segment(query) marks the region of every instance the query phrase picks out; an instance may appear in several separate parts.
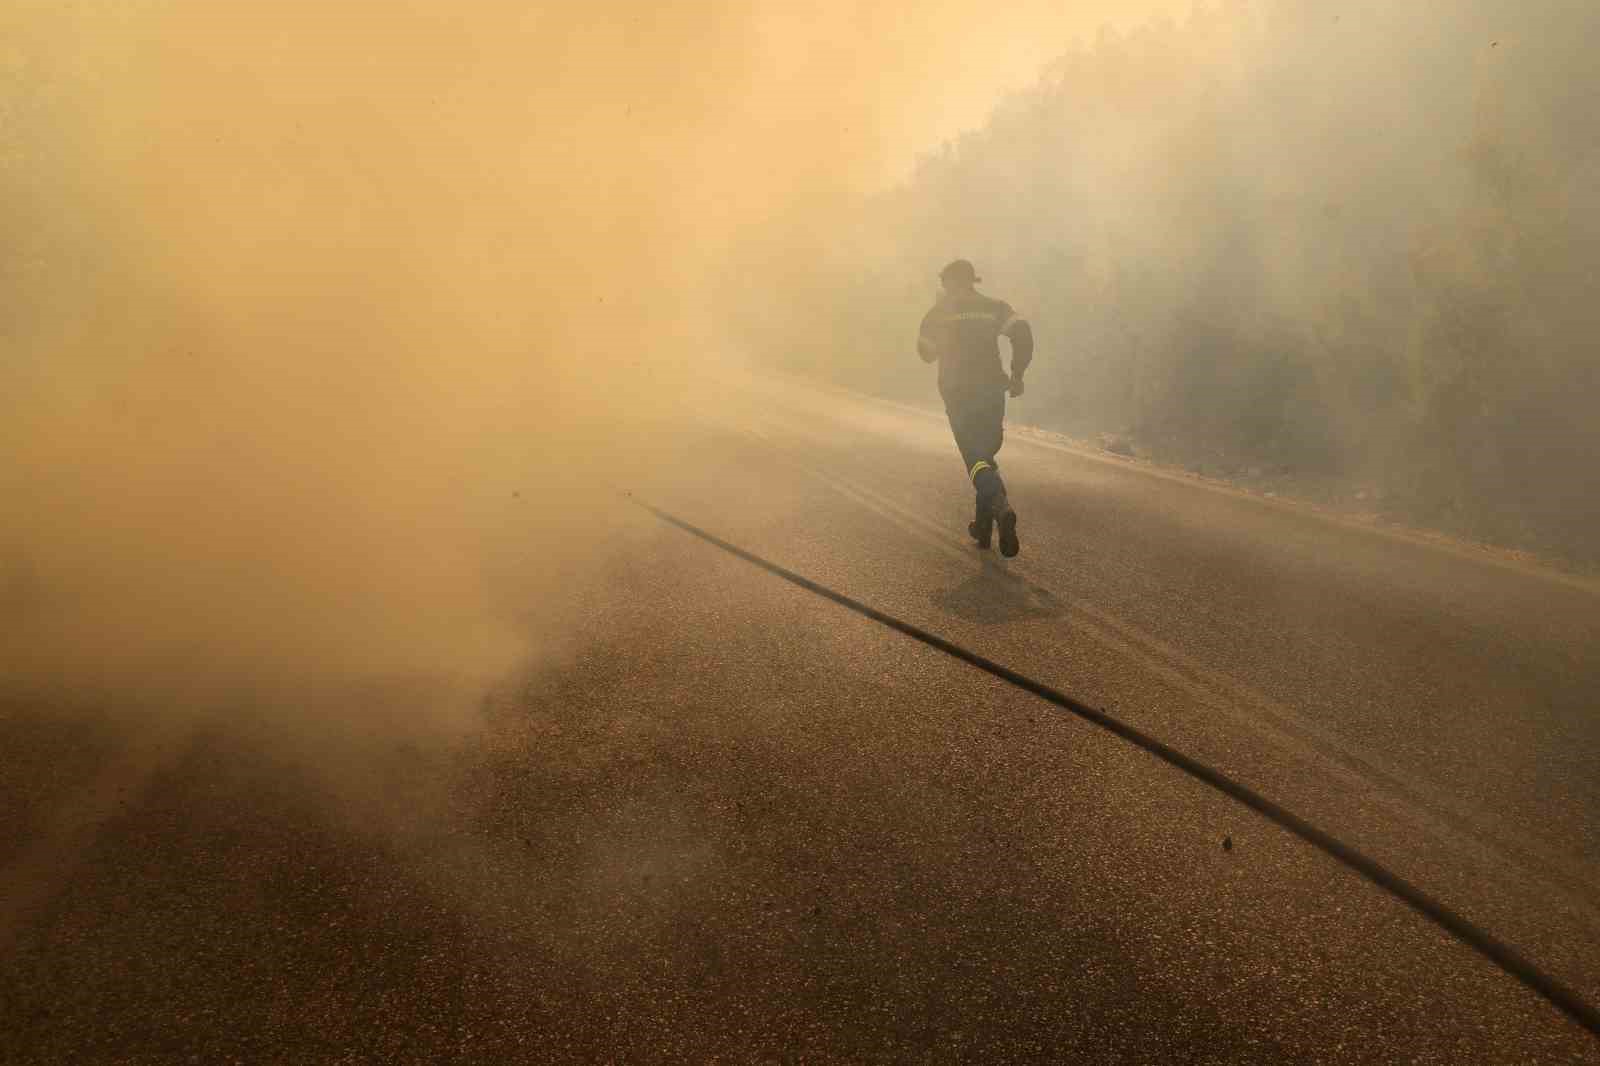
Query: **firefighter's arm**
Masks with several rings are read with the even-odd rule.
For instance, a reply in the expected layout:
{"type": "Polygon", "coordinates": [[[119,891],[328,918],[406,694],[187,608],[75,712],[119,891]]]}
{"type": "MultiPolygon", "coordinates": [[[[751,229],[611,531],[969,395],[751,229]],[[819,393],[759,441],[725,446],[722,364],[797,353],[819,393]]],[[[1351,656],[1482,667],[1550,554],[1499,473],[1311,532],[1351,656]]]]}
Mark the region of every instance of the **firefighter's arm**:
{"type": "Polygon", "coordinates": [[[933,314],[931,310],[924,318],[919,329],[917,348],[919,356],[924,363],[934,363],[939,357],[939,346],[933,330],[933,314]]]}
{"type": "Polygon", "coordinates": [[[1027,320],[1012,312],[1000,331],[1010,340],[1012,354],[1011,365],[1012,395],[1021,395],[1023,376],[1032,359],[1034,343],[1031,327],[1027,320]]]}

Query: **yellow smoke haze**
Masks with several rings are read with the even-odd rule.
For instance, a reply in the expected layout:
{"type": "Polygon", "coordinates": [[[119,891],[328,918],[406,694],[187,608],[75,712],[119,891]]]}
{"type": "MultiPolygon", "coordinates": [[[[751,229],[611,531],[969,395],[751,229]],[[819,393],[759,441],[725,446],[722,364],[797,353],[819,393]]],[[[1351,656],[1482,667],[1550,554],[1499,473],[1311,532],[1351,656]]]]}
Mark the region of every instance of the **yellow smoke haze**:
{"type": "Polygon", "coordinates": [[[154,668],[240,678],[405,671],[494,672],[525,653],[542,593],[586,557],[571,512],[603,482],[672,461],[671,412],[702,367],[733,356],[718,339],[728,297],[716,288],[718,257],[752,224],[823,235],[846,201],[903,172],[913,151],[982,118],[997,92],[1025,83],[1066,38],[1127,6],[1023,4],[1000,18],[958,3],[821,5],[216,2],[177,0],[71,5],[23,0],[0,12],[4,333],[0,333],[0,493],[0,605],[6,630],[0,673],[35,680],[88,675],[112,683],[154,668]]]}

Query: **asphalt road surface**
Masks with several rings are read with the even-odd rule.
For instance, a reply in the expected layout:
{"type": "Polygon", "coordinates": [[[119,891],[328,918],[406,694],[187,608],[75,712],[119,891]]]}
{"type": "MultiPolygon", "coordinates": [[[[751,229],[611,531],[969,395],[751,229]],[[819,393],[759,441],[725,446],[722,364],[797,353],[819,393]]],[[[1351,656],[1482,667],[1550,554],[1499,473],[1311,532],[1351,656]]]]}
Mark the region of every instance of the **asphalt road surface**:
{"type": "MultiPolygon", "coordinates": [[[[140,717],[79,696],[14,691],[0,699],[0,1062],[942,1061],[1600,1063],[1600,1041],[1440,927],[1337,862],[1216,791],[1040,699],[783,581],[618,499],[592,517],[606,560],[563,584],[564,641],[478,701],[464,727],[409,713],[437,695],[407,680],[242,694],[185,712],[140,717]]],[[[966,542],[971,498],[941,420],[877,402],[771,383],[726,388],[695,419],[692,468],[639,492],[649,504],[1120,717],[1334,833],[1499,937],[1593,1004],[1600,994],[1600,587],[1472,550],[1392,534],[1015,433],[1000,456],[1021,521],[1022,555],[1006,562],[966,542]]]]}

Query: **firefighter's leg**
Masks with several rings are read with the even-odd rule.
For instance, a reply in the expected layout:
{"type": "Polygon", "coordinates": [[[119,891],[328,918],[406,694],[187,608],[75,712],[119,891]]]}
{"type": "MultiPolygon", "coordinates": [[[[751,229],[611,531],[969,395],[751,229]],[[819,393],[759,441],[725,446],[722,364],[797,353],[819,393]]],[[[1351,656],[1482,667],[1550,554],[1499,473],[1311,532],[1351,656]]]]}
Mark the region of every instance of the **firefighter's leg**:
{"type": "MultiPolygon", "coordinates": [[[[970,480],[992,460],[985,457],[981,446],[983,442],[975,431],[972,400],[968,396],[945,394],[947,414],[955,441],[970,480]]],[[[991,541],[993,522],[981,494],[978,499],[973,522],[969,524],[969,532],[980,548],[988,549],[991,541]]]]}
{"type": "Polygon", "coordinates": [[[984,397],[969,410],[968,445],[976,457],[968,467],[976,491],[978,518],[975,523],[984,534],[979,543],[987,546],[990,524],[999,528],[1001,554],[1007,557],[1016,556],[1020,547],[1016,532],[1017,516],[1011,505],[994,457],[1003,443],[1004,392],[997,392],[991,397],[984,397]]]}
{"type": "Polygon", "coordinates": [[[1002,426],[1004,407],[1004,393],[997,392],[992,395],[985,393],[965,398],[957,413],[952,412],[952,425],[957,427],[957,440],[981,509],[995,510],[993,505],[1004,498],[1004,485],[999,472],[996,454],[1002,444],[1002,426]]]}
{"type": "Polygon", "coordinates": [[[947,414],[969,478],[975,488],[975,517],[968,530],[981,548],[989,548],[996,517],[1004,513],[1005,495],[994,454],[998,450],[1004,398],[1003,393],[993,398],[986,395],[947,397],[947,414]]]}

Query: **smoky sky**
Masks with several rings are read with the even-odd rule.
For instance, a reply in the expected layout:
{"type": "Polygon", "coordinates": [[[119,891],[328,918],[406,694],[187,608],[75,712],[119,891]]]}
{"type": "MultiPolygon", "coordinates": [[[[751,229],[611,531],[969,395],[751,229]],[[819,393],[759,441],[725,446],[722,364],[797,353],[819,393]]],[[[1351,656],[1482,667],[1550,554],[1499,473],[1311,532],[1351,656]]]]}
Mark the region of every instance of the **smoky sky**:
{"type": "Polygon", "coordinates": [[[828,227],[851,200],[904,172],[916,148],[981,119],[999,93],[1032,79],[1052,40],[1138,15],[1125,4],[1018,4],[1002,19],[976,18],[968,5],[530,5],[506,3],[203,3],[196,0],[138,0],[114,5],[9,4],[0,18],[5,151],[0,163],[4,325],[1,335],[0,595],[10,632],[0,667],[20,678],[120,677],[172,670],[242,677],[407,670],[494,671],[528,650],[530,605],[584,554],[568,517],[604,471],[637,477],[672,460],[672,408],[683,382],[729,353],[715,263],[745,229],[777,219],[796,231],[828,227]]]}

